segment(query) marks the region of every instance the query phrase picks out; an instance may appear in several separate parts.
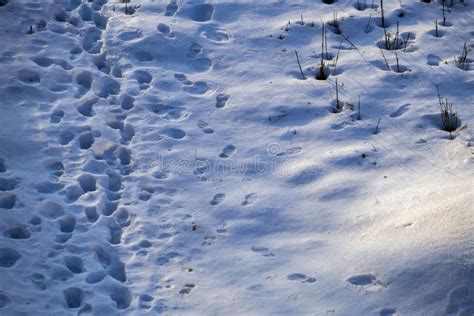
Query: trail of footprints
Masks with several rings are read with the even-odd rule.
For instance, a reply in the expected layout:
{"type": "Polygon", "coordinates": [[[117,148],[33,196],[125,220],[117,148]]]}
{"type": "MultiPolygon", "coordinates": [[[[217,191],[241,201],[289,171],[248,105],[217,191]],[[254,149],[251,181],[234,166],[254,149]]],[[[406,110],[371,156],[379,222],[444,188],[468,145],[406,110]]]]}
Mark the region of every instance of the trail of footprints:
{"type": "MultiPolygon", "coordinates": [[[[18,80],[24,84],[33,86],[42,84],[44,80],[41,74],[62,71],[54,76],[60,80],[48,87],[52,94],[70,92],[76,100],[72,109],[57,98],[52,107],[43,109],[48,113],[46,120],[52,127],[45,132],[51,141],[43,152],[47,157],[42,164],[49,174],[49,179],[35,182],[32,186],[41,198],[36,215],[32,215],[28,222],[11,224],[3,230],[3,237],[19,240],[32,240],[38,234],[55,230],[54,240],[46,254],[47,260],[46,267],[36,269],[28,278],[37,291],[45,291],[52,287],[60,288],[65,309],[80,313],[94,313],[97,307],[90,301],[90,292],[103,293],[109,300],[102,312],[109,313],[127,309],[136,302],[138,308],[162,312],[167,310],[166,291],[173,291],[182,296],[191,295],[197,284],[190,282],[181,283],[175,290],[175,279],[165,279],[158,288],[147,293],[133,293],[128,282],[127,267],[144,265],[142,259],[154,255],[153,263],[167,271],[177,264],[186,266],[184,273],[193,273],[192,262],[185,260],[186,256],[173,248],[173,239],[182,229],[203,235],[199,246],[208,247],[227,235],[225,222],[211,231],[194,223],[192,214],[179,219],[184,228],[180,227],[159,208],[146,210],[150,216],[161,216],[157,229],[150,223],[136,225],[133,231],[128,232],[134,215],[131,211],[151,204],[166,205],[172,201],[177,190],[161,184],[171,176],[167,171],[154,172],[151,180],[145,176],[143,185],[137,193],[137,201],[131,199],[126,179],[134,176],[134,155],[141,155],[132,151],[130,146],[137,134],[134,114],[139,102],[151,114],[169,122],[187,119],[186,109],[168,105],[151,96],[148,91],[154,79],[149,70],[125,68],[110,59],[104,47],[104,32],[107,28],[107,18],[103,12],[107,0],[95,0],[91,2],[72,2],[64,8],[58,3],[51,6],[54,21],[36,20],[33,24],[35,35],[47,32],[62,36],[73,34],[81,41],[70,44],[69,61],[41,52],[31,57],[31,62],[42,70],[32,67],[19,70],[16,75],[18,80]],[[125,241],[133,253],[132,259],[124,262],[119,248],[125,241]],[[87,58],[98,72],[75,66],[76,60],[82,66],[87,58]],[[88,238],[88,231],[104,238],[95,240],[88,238]],[[136,242],[131,236],[146,236],[136,242]]],[[[15,191],[23,182],[7,170],[8,162],[0,158],[0,209],[11,210],[20,205],[15,191]]],[[[192,81],[184,73],[176,73],[173,78],[182,84],[182,91],[196,97],[212,95],[218,88],[210,82],[192,81]]],[[[187,48],[188,65],[195,73],[211,69],[212,61],[202,55],[203,47],[195,42],[187,48]]],[[[0,246],[0,268],[13,268],[23,257],[22,251],[0,246]]],[[[213,13],[213,6],[206,4],[192,6],[190,18],[197,22],[211,20],[213,13]]],[[[159,132],[158,142],[164,139],[179,141],[186,139],[186,132],[176,127],[165,126],[159,132]]],[[[212,29],[203,32],[203,36],[211,41],[224,42],[231,38],[225,31],[212,29]]],[[[200,119],[195,125],[205,135],[212,135],[217,131],[208,123],[200,119]]],[[[225,108],[231,96],[219,92],[215,97],[215,108],[225,108]]],[[[15,299],[6,291],[0,291],[0,309],[12,303],[15,299]]],[[[168,38],[176,37],[170,27],[161,23],[157,25],[157,32],[168,38]]],[[[276,255],[266,247],[256,246],[250,250],[264,257],[272,258],[276,255]]],[[[219,158],[229,159],[236,151],[236,146],[229,144],[222,149],[219,158]]],[[[141,36],[139,31],[128,31],[119,34],[120,40],[131,41],[141,36]]],[[[166,7],[164,14],[173,17],[179,9],[176,1],[172,0],[166,7]]],[[[217,193],[209,203],[216,207],[225,200],[225,193],[217,193]]],[[[250,206],[257,198],[253,192],[245,196],[242,206],[250,206]]],[[[31,39],[33,45],[44,47],[49,44],[38,36],[31,39]]],[[[144,61],[150,57],[142,54],[138,58],[144,61]]]]}
{"type": "MultiPolygon", "coordinates": [[[[29,224],[10,226],[6,233],[10,238],[27,239],[36,231],[40,231],[46,223],[56,223],[57,231],[53,245],[47,255],[54,262],[48,273],[36,272],[31,275],[31,282],[40,290],[47,290],[49,279],[65,284],[62,291],[65,307],[80,313],[94,312],[94,307],[87,299],[86,288],[94,287],[105,288],[116,309],[121,310],[129,308],[133,300],[133,295],[127,284],[126,266],[115,247],[123,243],[126,231],[132,222],[128,208],[121,200],[126,191],[125,181],[133,172],[133,154],[129,146],[135,137],[136,131],[129,113],[133,112],[136,103],[149,88],[153,80],[151,73],[141,69],[122,69],[116,64],[112,64],[103,45],[103,33],[107,26],[107,19],[102,12],[106,1],[97,0],[89,3],[76,3],[66,10],[55,4],[52,9],[55,22],[48,24],[48,30],[60,35],[70,31],[82,38],[82,45],[74,45],[70,50],[71,63],[40,53],[31,58],[32,62],[45,71],[52,71],[55,65],[67,71],[65,82],[74,82],[76,90],[74,94],[76,115],[57,101],[48,118],[54,129],[47,133],[53,137],[46,153],[51,157],[44,161],[44,166],[50,173],[51,178],[34,184],[37,193],[46,195],[39,207],[39,216],[32,217],[29,224]],[[89,56],[92,63],[101,73],[74,68],[74,61],[82,59],[84,55],[89,56]],[[102,231],[104,239],[91,242],[84,233],[90,231],[102,231]],[[135,81],[139,91],[122,91],[123,81],[135,81]],[[105,115],[107,119],[103,125],[93,124],[95,117],[105,115]],[[77,276],[83,276],[83,283],[77,281],[77,276]],[[66,22],[79,30],[75,32],[66,22]],[[71,165],[64,165],[63,160],[71,165]]],[[[176,234],[175,226],[166,224],[167,219],[163,219],[158,239],[165,241],[162,251],[154,261],[158,266],[170,265],[184,256],[180,253],[166,250],[166,241],[176,234]]],[[[203,81],[190,81],[185,74],[176,74],[174,78],[182,83],[184,92],[197,96],[212,94],[216,88],[210,83],[203,81]]],[[[197,71],[207,71],[213,63],[208,59],[200,56],[203,47],[196,43],[188,48],[189,67],[197,71]]],[[[0,207],[7,209],[15,208],[16,196],[6,191],[15,189],[18,180],[9,178],[1,181],[0,207]]],[[[166,120],[178,120],[185,117],[185,112],[155,102],[148,110],[166,120]]],[[[145,309],[166,310],[166,304],[159,298],[143,293],[138,296],[138,307],[145,309]]],[[[172,190],[154,185],[143,189],[137,199],[145,204],[154,195],[163,193],[171,197],[176,193],[172,190]]],[[[18,251],[3,247],[0,251],[0,266],[12,267],[22,256],[18,251]]],[[[42,79],[38,71],[23,68],[17,75],[18,80],[30,85],[41,83],[42,79]]],[[[160,131],[161,136],[174,140],[182,140],[187,134],[179,128],[167,127],[160,131]]],[[[207,20],[212,13],[212,6],[204,5],[198,7],[192,14],[193,19],[200,21],[207,20]]],[[[146,257],[154,243],[142,238],[135,248],[137,257],[146,257]]],[[[170,28],[164,24],[159,24],[156,30],[169,39],[175,36],[170,28]]],[[[177,292],[183,296],[191,294],[196,285],[192,283],[185,283],[177,292]]],[[[205,121],[198,121],[197,126],[205,134],[214,134],[214,129],[205,121]]],[[[216,107],[223,108],[230,96],[220,93],[216,98],[216,107]]],[[[165,15],[173,16],[179,8],[174,0],[167,5],[165,15]]],[[[206,234],[203,238],[202,246],[211,245],[217,238],[213,235],[206,234]]],[[[38,33],[45,31],[47,22],[41,19],[33,28],[38,33]]],[[[209,33],[208,37],[217,40],[228,38],[223,32],[209,33]]],[[[123,40],[130,40],[140,35],[137,31],[121,34],[123,40]]],[[[153,173],[155,180],[162,181],[168,179],[168,173],[153,173]]],[[[223,153],[230,156],[235,150],[231,144],[223,153]]],[[[64,91],[59,84],[51,88],[52,92],[64,91]]],[[[216,234],[226,234],[226,229],[221,227],[216,230],[216,234]]],[[[140,54],[139,59],[145,60],[150,57],[140,54]]],[[[5,303],[11,299],[5,294],[5,303]]],[[[215,199],[218,205],[222,196],[215,199]]]]}
{"type": "MultiPolygon", "coordinates": [[[[103,139],[104,132],[99,125],[94,130],[88,125],[78,125],[72,113],[59,103],[58,107],[52,110],[49,119],[52,129],[46,133],[53,137],[45,154],[51,156],[42,163],[50,175],[49,179],[32,184],[33,188],[44,197],[38,208],[38,215],[32,215],[28,223],[9,225],[4,231],[4,237],[19,240],[27,240],[56,224],[57,233],[47,254],[48,262],[46,269],[39,269],[30,276],[31,283],[42,292],[55,285],[62,288],[64,307],[80,312],[93,312],[93,306],[87,302],[86,285],[104,284],[111,301],[118,310],[129,308],[133,296],[126,284],[127,278],[125,266],[114,247],[121,243],[124,231],[130,224],[130,215],[126,207],[121,206],[121,196],[124,189],[123,178],[131,172],[131,152],[127,145],[134,138],[134,127],[126,122],[126,116],[117,115],[108,126],[120,130],[120,138],[116,143],[103,139]],[[92,243],[84,233],[88,231],[103,231],[104,239],[92,243]],[[63,165],[63,154],[70,165],[63,165]]],[[[97,78],[87,70],[78,70],[64,60],[40,54],[31,58],[32,62],[43,69],[43,73],[57,71],[53,66],[58,66],[65,71],[63,75],[65,84],[73,80],[77,84],[76,105],[77,115],[83,116],[85,124],[96,115],[94,106],[110,102],[112,97],[120,94],[120,80],[109,75],[111,71],[106,53],[102,49],[102,33],[107,25],[107,19],[101,11],[107,1],[96,1],[87,3],[75,2],[65,10],[59,5],[53,4],[52,11],[55,22],[48,24],[49,31],[59,34],[72,26],[84,31],[82,47],[75,46],[70,50],[72,60],[79,58],[83,51],[88,53],[94,65],[104,74],[97,78]]],[[[0,178],[0,209],[13,209],[19,203],[13,191],[22,182],[13,175],[0,178]]],[[[0,248],[0,268],[13,268],[23,256],[20,251],[9,248],[0,248]]],[[[26,85],[35,85],[43,81],[39,71],[26,68],[18,70],[17,79],[26,85]]],[[[130,110],[133,106],[133,98],[125,94],[119,102],[122,110],[130,110]]],[[[14,302],[6,291],[2,293],[2,307],[14,302]]],[[[33,28],[38,33],[45,31],[47,21],[41,20],[33,28]]],[[[0,171],[7,172],[8,163],[1,159],[0,171]]],[[[53,92],[61,92],[60,85],[49,88],[53,92]]],[[[147,78],[142,75],[138,80],[146,84],[147,78]]],[[[42,40],[36,39],[36,45],[42,40]]]]}

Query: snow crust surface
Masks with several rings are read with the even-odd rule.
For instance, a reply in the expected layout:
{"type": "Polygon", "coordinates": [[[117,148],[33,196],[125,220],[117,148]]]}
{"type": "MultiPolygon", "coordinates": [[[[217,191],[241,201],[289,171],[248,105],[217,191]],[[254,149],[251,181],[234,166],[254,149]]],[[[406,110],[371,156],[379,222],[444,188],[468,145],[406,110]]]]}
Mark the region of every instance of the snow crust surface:
{"type": "Polygon", "coordinates": [[[237,314],[260,315],[474,315],[474,153],[472,143],[474,75],[474,5],[471,0],[453,1],[443,23],[441,2],[389,1],[384,2],[386,30],[394,38],[399,23],[398,50],[388,50],[384,45],[380,3],[338,0],[331,4],[310,0],[220,1],[133,1],[127,4],[104,0],[0,1],[0,315],[155,315],[159,314],[226,315],[237,314]],[[436,86],[457,112],[459,123],[454,133],[443,132],[436,86]],[[328,79],[316,81],[322,55],[328,79]],[[327,33],[327,50],[321,51],[323,23],[327,33]],[[298,54],[305,81],[299,71],[295,50],[298,54]],[[467,58],[459,63],[466,42],[467,58]]]}

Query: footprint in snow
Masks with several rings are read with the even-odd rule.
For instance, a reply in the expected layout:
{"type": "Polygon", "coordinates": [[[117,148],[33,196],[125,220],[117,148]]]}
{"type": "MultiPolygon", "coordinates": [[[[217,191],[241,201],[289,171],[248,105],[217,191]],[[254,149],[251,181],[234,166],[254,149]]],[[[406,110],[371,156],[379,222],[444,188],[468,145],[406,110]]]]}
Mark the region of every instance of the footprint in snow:
{"type": "Polygon", "coordinates": [[[65,114],[66,113],[62,110],[55,109],[51,114],[50,119],[50,121],[51,123],[56,124],[60,123],[63,118],[65,114]]]}
{"type": "Polygon", "coordinates": [[[285,155],[292,156],[300,153],[302,149],[301,147],[292,147],[286,150],[287,151],[282,151],[277,153],[276,156],[283,156],[285,155]]]}
{"type": "Polygon", "coordinates": [[[12,193],[8,192],[0,192],[0,209],[13,209],[17,200],[16,195],[12,193]]]}
{"type": "Polygon", "coordinates": [[[130,41],[141,38],[142,36],[142,34],[140,30],[127,30],[123,31],[117,35],[117,38],[123,41],[130,41]]]}
{"type": "Polygon", "coordinates": [[[216,227],[216,233],[219,235],[223,236],[227,234],[227,232],[226,223],[224,222],[220,224],[216,227]]]}
{"type": "Polygon", "coordinates": [[[196,56],[200,54],[201,53],[203,49],[202,46],[196,43],[192,43],[188,48],[187,57],[191,59],[196,58],[196,56]]]}
{"type": "Polygon", "coordinates": [[[139,305],[140,309],[148,309],[152,308],[152,307],[151,303],[155,300],[154,299],[151,295],[144,293],[146,294],[141,294],[139,297],[139,305]]]}
{"type": "Polygon", "coordinates": [[[136,70],[131,73],[130,78],[135,80],[138,84],[141,90],[145,90],[149,88],[149,84],[152,82],[153,78],[152,74],[148,71],[139,69],[140,70],[136,70]]]}
{"type": "Polygon", "coordinates": [[[212,67],[212,60],[208,58],[202,57],[204,58],[198,58],[190,60],[187,62],[188,64],[194,72],[204,72],[208,70],[212,67]]]}
{"type": "Polygon", "coordinates": [[[216,29],[210,29],[205,31],[201,34],[205,37],[214,42],[220,43],[223,42],[228,42],[230,39],[230,35],[226,32],[222,30],[216,29]]]}
{"type": "Polygon", "coordinates": [[[211,246],[217,238],[216,236],[212,235],[206,235],[208,236],[204,236],[204,239],[202,243],[200,244],[203,246],[211,246]]]}
{"type": "Polygon", "coordinates": [[[0,177],[0,191],[10,191],[15,189],[20,182],[20,180],[16,178],[6,178],[0,177]]]}
{"type": "Polygon", "coordinates": [[[3,268],[10,268],[14,266],[18,260],[22,258],[22,255],[14,249],[4,247],[6,248],[0,248],[0,267],[3,268]]]}
{"type": "Polygon", "coordinates": [[[218,94],[216,97],[216,102],[215,107],[217,108],[221,108],[225,107],[230,97],[229,95],[225,94],[218,94]]]}
{"type": "Polygon", "coordinates": [[[195,288],[195,284],[189,283],[190,284],[185,284],[183,288],[179,291],[179,294],[183,295],[187,295],[191,293],[191,291],[195,288]]]}
{"type": "Polygon", "coordinates": [[[185,15],[186,15],[192,20],[198,22],[205,22],[211,20],[213,16],[214,12],[214,7],[210,4],[204,3],[206,4],[199,4],[195,5],[187,10],[186,9],[185,15]]]}
{"type": "Polygon", "coordinates": [[[157,27],[157,30],[162,34],[167,37],[172,38],[176,37],[175,36],[171,29],[168,25],[161,23],[159,23],[157,27]]]}
{"type": "Polygon", "coordinates": [[[193,83],[191,84],[193,85],[186,86],[182,89],[185,91],[190,94],[195,95],[202,95],[211,94],[215,89],[215,85],[212,83],[208,83],[204,81],[197,81],[193,83]]]}
{"type": "Polygon", "coordinates": [[[384,287],[384,285],[381,281],[377,280],[375,276],[371,274],[357,274],[359,275],[354,275],[347,278],[346,281],[351,284],[355,286],[362,287],[369,290],[378,290],[383,287],[384,287]]]}
{"type": "Polygon", "coordinates": [[[406,113],[410,109],[411,105],[412,104],[405,104],[400,107],[395,111],[390,114],[390,118],[396,118],[401,116],[406,113]]]}
{"type": "Polygon", "coordinates": [[[395,308],[383,308],[379,313],[380,316],[394,316],[399,315],[396,310],[395,308]]]}
{"type": "Polygon", "coordinates": [[[305,274],[301,273],[292,273],[287,276],[287,279],[293,281],[299,281],[303,283],[313,283],[317,280],[313,277],[310,277],[305,274]]]}
{"type": "Polygon", "coordinates": [[[251,250],[256,253],[260,254],[265,257],[275,257],[277,256],[268,249],[268,248],[261,246],[254,246],[250,248],[252,249],[251,250]]]}
{"type": "Polygon", "coordinates": [[[179,8],[178,4],[177,6],[176,0],[171,0],[167,6],[166,8],[165,15],[166,16],[174,16],[178,10],[179,8]]]}
{"type": "Polygon", "coordinates": [[[371,274],[362,274],[358,275],[355,275],[350,277],[346,279],[346,281],[354,285],[359,286],[363,286],[373,284],[376,280],[376,278],[371,274]]]}
{"type": "Polygon", "coordinates": [[[213,199],[210,202],[211,205],[215,206],[220,204],[224,200],[226,195],[223,193],[219,193],[215,195],[214,195],[213,199]]]}
{"type": "Polygon", "coordinates": [[[180,73],[176,73],[175,75],[174,73],[174,78],[179,81],[184,85],[189,86],[193,84],[193,82],[189,80],[185,74],[180,73]]]}
{"type": "Polygon", "coordinates": [[[19,224],[14,224],[12,225],[11,225],[4,231],[3,236],[7,238],[16,239],[27,239],[31,237],[31,232],[35,230],[30,230],[30,229],[27,225],[19,224]]]}
{"type": "Polygon", "coordinates": [[[236,150],[236,147],[233,145],[227,145],[223,150],[221,154],[218,156],[221,158],[228,158],[234,154],[236,150]]]}
{"type": "Polygon", "coordinates": [[[186,134],[183,130],[176,128],[167,128],[162,131],[162,134],[171,139],[178,140],[183,139],[186,135],[186,134]]]}
{"type": "Polygon", "coordinates": [[[41,81],[41,77],[39,73],[33,70],[24,68],[26,69],[21,69],[19,70],[17,75],[17,79],[25,83],[30,84],[36,84],[40,82],[41,81]]]}
{"type": "Polygon", "coordinates": [[[427,64],[430,66],[439,66],[440,62],[441,62],[441,58],[439,56],[432,54],[428,54],[427,57],[427,64]]]}
{"type": "Polygon", "coordinates": [[[201,130],[203,133],[208,134],[212,134],[214,133],[214,129],[211,127],[210,126],[207,122],[201,120],[199,121],[198,121],[197,125],[201,130]]]}
{"type": "Polygon", "coordinates": [[[245,206],[253,204],[256,200],[257,198],[257,194],[255,193],[250,193],[245,196],[245,200],[240,204],[243,206],[245,206]]]}

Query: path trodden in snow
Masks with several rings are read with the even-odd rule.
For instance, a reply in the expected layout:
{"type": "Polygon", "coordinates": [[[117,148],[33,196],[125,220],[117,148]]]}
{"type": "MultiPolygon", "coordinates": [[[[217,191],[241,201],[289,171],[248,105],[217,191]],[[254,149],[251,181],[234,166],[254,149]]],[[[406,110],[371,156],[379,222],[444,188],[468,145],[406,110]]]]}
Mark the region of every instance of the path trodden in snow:
{"type": "Polygon", "coordinates": [[[161,314],[224,315],[237,314],[260,315],[474,315],[474,151],[471,127],[474,123],[474,3],[470,1],[388,1],[382,2],[342,0],[189,1],[181,0],[124,2],[64,0],[44,1],[0,0],[0,247],[0,315],[154,315],[161,314]]]}

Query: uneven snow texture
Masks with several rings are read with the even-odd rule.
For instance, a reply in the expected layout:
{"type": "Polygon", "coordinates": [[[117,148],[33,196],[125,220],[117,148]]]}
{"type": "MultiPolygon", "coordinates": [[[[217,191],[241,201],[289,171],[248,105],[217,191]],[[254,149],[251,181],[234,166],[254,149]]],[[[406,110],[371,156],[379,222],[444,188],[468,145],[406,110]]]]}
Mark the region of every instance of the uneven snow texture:
{"type": "Polygon", "coordinates": [[[318,0],[210,1],[133,1],[126,7],[120,2],[65,0],[46,1],[0,0],[0,127],[0,315],[293,314],[342,315],[474,315],[474,160],[472,143],[474,75],[474,2],[454,0],[443,23],[441,2],[385,1],[385,24],[393,39],[399,21],[399,37],[391,51],[385,48],[379,2],[338,0],[329,5],[318,0]],[[452,135],[442,130],[435,84],[459,114],[459,127],[452,135]],[[327,67],[328,80],[315,80],[322,53],[327,67]],[[327,32],[327,51],[321,52],[323,21],[327,32]],[[297,49],[306,81],[302,79],[295,55],[297,49]],[[467,59],[458,62],[466,42],[467,59]]]}

